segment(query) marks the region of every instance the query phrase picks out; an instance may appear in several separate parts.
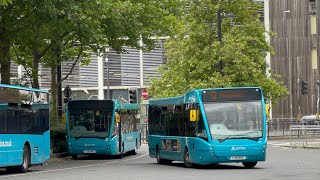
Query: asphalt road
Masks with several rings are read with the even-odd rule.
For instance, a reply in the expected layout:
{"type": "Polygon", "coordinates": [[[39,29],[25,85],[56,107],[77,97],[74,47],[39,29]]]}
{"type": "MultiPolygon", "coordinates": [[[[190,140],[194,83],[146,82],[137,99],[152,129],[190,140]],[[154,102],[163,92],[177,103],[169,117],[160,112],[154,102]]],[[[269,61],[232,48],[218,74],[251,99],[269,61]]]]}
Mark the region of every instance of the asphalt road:
{"type": "Polygon", "coordinates": [[[184,168],[182,162],[175,162],[171,165],[160,165],[156,164],[156,160],[149,158],[146,144],[140,149],[137,155],[129,155],[122,159],[114,159],[110,157],[101,158],[87,157],[80,158],[79,160],[72,160],[68,157],[64,158],[54,159],[50,162],[42,166],[33,166],[27,174],[9,174],[0,168],[0,179],[28,180],[43,179],[55,179],[60,180],[64,179],[73,180],[83,180],[87,179],[94,180],[137,180],[177,180],[181,179],[186,180],[204,179],[235,180],[276,180],[280,179],[301,180],[320,180],[320,150],[315,150],[307,149],[279,147],[273,142],[269,142],[271,143],[268,147],[268,156],[266,162],[259,162],[255,168],[251,169],[246,169],[240,164],[223,164],[211,166],[202,166],[190,169],[184,168]]]}

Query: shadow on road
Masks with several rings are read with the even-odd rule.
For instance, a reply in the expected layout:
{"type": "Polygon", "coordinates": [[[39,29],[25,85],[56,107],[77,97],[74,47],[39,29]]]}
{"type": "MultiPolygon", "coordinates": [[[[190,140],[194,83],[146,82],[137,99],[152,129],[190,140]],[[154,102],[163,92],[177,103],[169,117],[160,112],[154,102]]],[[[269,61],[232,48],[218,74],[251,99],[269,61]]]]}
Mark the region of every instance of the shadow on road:
{"type": "MultiPolygon", "coordinates": [[[[191,168],[189,169],[193,169],[210,170],[221,170],[238,169],[242,169],[240,170],[247,169],[264,169],[262,168],[257,167],[259,166],[252,168],[247,168],[243,166],[239,166],[232,164],[214,164],[210,165],[195,165],[191,168]]],[[[152,164],[159,166],[165,166],[172,167],[183,168],[187,169],[189,168],[185,168],[184,164],[180,162],[173,162],[173,163],[168,165],[164,164],[150,163],[148,163],[149,165],[152,164]]]]}
{"type": "MultiPolygon", "coordinates": [[[[6,168],[0,168],[0,179],[1,177],[1,176],[10,175],[18,174],[22,174],[24,173],[20,173],[10,170],[6,170],[6,168]]],[[[40,171],[38,170],[31,170],[29,169],[27,173],[38,172],[40,171]]]]}
{"type": "MultiPolygon", "coordinates": [[[[119,159],[119,156],[115,155],[79,155],[77,159],[75,160],[112,160],[119,159]]],[[[133,157],[135,156],[140,154],[138,152],[136,155],[132,155],[132,154],[127,153],[123,155],[123,158],[129,157],[133,157]]],[[[69,156],[67,156],[68,159],[73,159],[69,156]]]]}

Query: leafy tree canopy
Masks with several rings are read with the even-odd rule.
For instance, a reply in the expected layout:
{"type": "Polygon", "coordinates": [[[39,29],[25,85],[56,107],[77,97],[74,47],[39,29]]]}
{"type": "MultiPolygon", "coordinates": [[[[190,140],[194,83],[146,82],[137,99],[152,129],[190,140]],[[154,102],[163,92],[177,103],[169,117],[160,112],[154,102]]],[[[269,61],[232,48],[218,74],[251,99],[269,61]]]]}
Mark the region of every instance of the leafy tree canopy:
{"type": "Polygon", "coordinates": [[[266,32],[263,23],[262,24],[256,11],[261,8],[259,4],[252,0],[238,0],[234,1],[220,0],[190,0],[185,2],[185,10],[177,35],[170,38],[166,44],[167,56],[167,63],[159,68],[159,76],[151,79],[150,92],[153,97],[166,97],[180,95],[192,89],[221,87],[256,86],[261,87],[264,91],[266,97],[275,100],[284,96],[287,94],[287,89],[282,83],[277,80],[278,74],[268,78],[266,72],[268,66],[265,59],[267,52],[273,53],[272,47],[267,43],[265,35],[271,32],[266,32]],[[219,8],[221,10],[222,32],[222,42],[217,41],[217,12],[219,8]],[[219,64],[220,60],[223,66],[222,73],[220,73],[219,64]]]}

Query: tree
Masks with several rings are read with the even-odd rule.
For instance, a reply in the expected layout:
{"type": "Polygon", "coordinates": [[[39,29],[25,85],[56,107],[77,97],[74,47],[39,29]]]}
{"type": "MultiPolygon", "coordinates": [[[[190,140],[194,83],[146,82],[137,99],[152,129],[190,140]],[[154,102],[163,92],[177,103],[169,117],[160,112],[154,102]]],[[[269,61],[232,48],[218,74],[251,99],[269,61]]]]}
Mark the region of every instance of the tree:
{"type": "MultiPolygon", "coordinates": [[[[32,87],[39,88],[38,77],[39,62],[51,68],[51,92],[52,111],[56,108],[57,85],[62,83],[67,76],[59,82],[56,81],[56,67],[63,61],[69,61],[74,59],[73,67],[78,63],[88,63],[89,56],[90,52],[101,53],[100,49],[107,45],[112,47],[119,52],[123,52],[122,46],[129,46],[137,48],[153,49],[155,40],[149,37],[154,36],[170,35],[175,30],[174,25],[176,21],[175,16],[179,13],[180,1],[176,0],[169,1],[165,0],[150,1],[146,0],[142,1],[129,0],[125,1],[121,0],[113,1],[115,0],[97,0],[93,1],[79,0],[66,1],[60,0],[51,0],[41,1],[33,0],[32,6],[34,6],[34,10],[32,16],[27,19],[28,24],[24,27],[24,31],[20,33],[13,48],[15,56],[15,62],[22,65],[31,72],[28,72],[32,79],[32,87]],[[138,42],[141,37],[145,46],[141,47],[138,42]]],[[[55,112],[51,112],[51,118],[55,119],[55,112]]]]}
{"type": "Polygon", "coordinates": [[[255,12],[260,8],[259,4],[252,0],[245,0],[229,1],[225,0],[217,1],[207,0],[203,1],[195,0],[191,0],[184,6],[188,8],[182,18],[184,25],[180,26],[179,33],[168,41],[166,45],[167,55],[167,63],[159,68],[159,76],[152,79],[149,89],[150,93],[153,97],[164,97],[180,95],[191,89],[220,87],[243,86],[258,86],[263,89],[266,97],[275,100],[287,94],[286,88],[282,83],[277,81],[277,74],[270,78],[266,74],[267,66],[265,58],[267,52],[273,53],[272,47],[266,42],[265,33],[270,33],[265,31],[264,27],[259,19],[259,15],[255,12]],[[222,42],[217,41],[217,12],[219,8],[221,10],[222,20],[222,42]],[[220,73],[219,64],[220,60],[223,66],[222,73],[220,73]],[[232,18],[228,16],[232,13],[232,18]]]}
{"type": "Polygon", "coordinates": [[[10,0],[0,1],[3,2],[3,5],[0,4],[0,57],[1,71],[0,69],[1,75],[1,83],[10,84],[10,78],[11,56],[11,48],[15,41],[16,36],[22,32],[25,25],[25,20],[33,14],[33,8],[30,8],[28,1],[24,0],[16,0],[13,2],[10,0]]]}

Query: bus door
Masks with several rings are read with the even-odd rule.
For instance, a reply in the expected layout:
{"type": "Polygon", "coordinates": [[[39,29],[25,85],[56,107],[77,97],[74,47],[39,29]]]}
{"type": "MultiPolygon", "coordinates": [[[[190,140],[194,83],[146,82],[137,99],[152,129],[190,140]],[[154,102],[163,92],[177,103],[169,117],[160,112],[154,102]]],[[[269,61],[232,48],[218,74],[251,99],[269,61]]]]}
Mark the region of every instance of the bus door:
{"type": "Polygon", "coordinates": [[[118,151],[121,152],[122,152],[122,130],[121,123],[120,112],[116,112],[115,120],[117,125],[116,128],[117,126],[117,132],[116,130],[118,137],[118,143],[119,141],[118,147],[118,151]]]}

